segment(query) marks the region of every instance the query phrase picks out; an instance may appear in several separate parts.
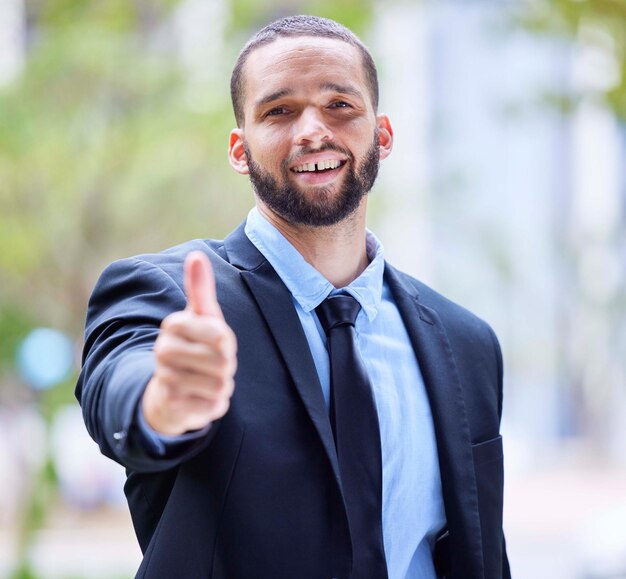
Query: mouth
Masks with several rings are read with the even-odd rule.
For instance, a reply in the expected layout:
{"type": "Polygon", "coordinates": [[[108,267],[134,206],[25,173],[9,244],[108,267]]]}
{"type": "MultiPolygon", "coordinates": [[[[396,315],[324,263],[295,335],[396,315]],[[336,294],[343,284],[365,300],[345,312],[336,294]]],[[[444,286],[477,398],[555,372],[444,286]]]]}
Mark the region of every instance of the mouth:
{"type": "Polygon", "coordinates": [[[305,163],[295,166],[290,170],[297,173],[312,172],[321,172],[330,171],[339,168],[346,162],[341,160],[335,159],[328,159],[310,163],[305,163]]]}
{"type": "Polygon", "coordinates": [[[299,164],[294,166],[290,169],[291,173],[295,174],[298,180],[308,184],[329,184],[341,171],[348,161],[337,159],[322,159],[312,162],[299,164]]]}

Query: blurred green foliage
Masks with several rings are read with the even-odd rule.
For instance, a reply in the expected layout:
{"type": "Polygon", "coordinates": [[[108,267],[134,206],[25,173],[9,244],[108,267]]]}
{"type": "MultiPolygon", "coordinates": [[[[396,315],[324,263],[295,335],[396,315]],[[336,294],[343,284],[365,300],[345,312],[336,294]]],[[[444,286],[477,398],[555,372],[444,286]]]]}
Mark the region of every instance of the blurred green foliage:
{"type": "MultiPolygon", "coordinates": [[[[192,84],[180,58],[172,22],[180,2],[170,0],[90,2],[86,0],[26,0],[29,45],[26,66],[18,80],[0,91],[0,240],[6,251],[0,252],[0,308],[29,314],[20,316],[79,335],[87,300],[97,275],[110,260],[138,252],[155,251],[192,237],[221,237],[243,218],[252,201],[247,181],[229,170],[226,158],[228,134],[234,123],[229,97],[229,68],[243,40],[253,29],[284,13],[307,12],[337,18],[356,30],[363,30],[372,15],[367,2],[325,0],[287,3],[234,0],[227,4],[229,20],[219,51],[228,67],[211,61],[205,64],[216,71],[210,82],[192,84]]],[[[1,334],[14,335],[12,318],[0,315],[1,334]]],[[[5,342],[0,352],[3,358],[13,343],[5,342]]]]}
{"type": "MultiPolygon", "coordinates": [[[[612,57],[616,68],[615,75],[615,82],[597,95],[622,121],[626,121],[626,0],[526,0],[518,6],[519,23],[539,34],[569,38],[583,39],[585,43],[598,48],[612,57]]],[[[560,103],[569,109],[579,96],[574,94],[568,99],[560,98],[560,103]]]]}
{"type": "Polygon", "coordinates": [[[272,20],[281,17],[296,14],[312,14],[336,20],[347,26],[357,34],[363,34],[371,22],[373,1],[369,0],[295,0],[286,1],[265,0],[230,0],[231,16],[230,20],[232,29],[247,31],[251,34],[256,30],[272,20]]]}
{"type": "Polygon", "coordinates": [[[34,491],[31,495],[29,500],[23,504],[23,512],[20,518],[20,525],[17,538],[17,557],[19,564],[12,574],[10,579],[37,579],[38,575],[32,569],[29,560],[29,547],[34,534],[45,522],[47,510],[54,499],[54,494],[56,483],[56,476],[53,464],[49,456],[43,467],[36,475],[35,480],[31,481],[34,491]]]}
{"type": "Polygon", "coordinates": [[[131,10],[126,2],[95,3],[68,1],[42,4],[40,10],[30,12],[42,19],[31,21],[31,41],[26,67],[20,79],[0,93],[0,241],[8,251],[0,253],[0,283],[4,289],[2,302],[30,312],[39,322],[79,334],[86,301],[97,274],[109,260],[138,251],[157,250],[193,235],[223,235],[243,214],[245,195],[231,195],[233,189],[245,189],[226,172],[225,151],[231,120],[227,93],[216,95],[208,85],[205,109],[200,112],[189,105],[186,79],[173,51],[163,50],[157,41],[168,9],[146,15],[140,10],[131,10]]]}
{"type": "Polygon", "coordinates": [[[11,369],[17,348],[30,329],[35,326],[35,319],[30,317],[27,312],[18,310],[0,302],[0,376],[11,369]]]}

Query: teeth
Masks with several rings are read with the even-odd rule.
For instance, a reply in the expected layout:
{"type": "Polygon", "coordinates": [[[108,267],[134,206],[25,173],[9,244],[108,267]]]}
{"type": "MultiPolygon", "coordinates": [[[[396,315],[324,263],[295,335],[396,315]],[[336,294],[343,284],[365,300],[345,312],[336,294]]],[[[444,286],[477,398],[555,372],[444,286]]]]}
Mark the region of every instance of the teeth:
{"type": "Polygon", "coordinates": [[[324,160],[317,163],[307,163],[294,167],[294,172],[312,172],[316,170],[334,169],[340,166],[341,162],[338,160],[324,160]]]}

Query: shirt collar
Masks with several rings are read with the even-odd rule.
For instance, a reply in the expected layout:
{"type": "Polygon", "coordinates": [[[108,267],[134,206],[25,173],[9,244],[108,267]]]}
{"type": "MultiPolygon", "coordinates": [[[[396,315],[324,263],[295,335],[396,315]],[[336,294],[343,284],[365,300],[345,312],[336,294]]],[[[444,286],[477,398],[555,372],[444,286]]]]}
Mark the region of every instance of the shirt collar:
{"type": "Polygon", "coordinates": [[[307,262],[295,248],[255,207],[249,212],[245,227],[245,234],[272,266],[295,299],[305,312],[310,312],[332,293],[349,293],[358,301],[370,322],[376,317],[382,297],[382,291],[384,267],[384,254],[382,244],[371,231],[366,230],[366,250],[370,263],[360,276],[344,288],[335,288],[326,278],[307,262]]]}

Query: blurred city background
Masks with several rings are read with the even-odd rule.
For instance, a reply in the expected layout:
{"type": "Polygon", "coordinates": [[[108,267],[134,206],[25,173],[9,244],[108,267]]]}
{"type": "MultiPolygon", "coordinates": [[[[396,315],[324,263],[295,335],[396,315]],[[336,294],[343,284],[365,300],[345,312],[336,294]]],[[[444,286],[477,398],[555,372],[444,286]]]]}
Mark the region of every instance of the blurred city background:
{"type": "Polygon", "coordinates": [[[505,355],[505,407],[503,426],[506,471],[505,530],[515,579],[614,579],[626,577],[626,19],[626,0],[407,1],[293,0],[1,0],[0,15],[0,578],[132,578],[140,558],[122,492],[124,469],[102,457],[85,430],[72,392],[79,365],[85,306],[99,272],[113,259],[166,247],[193,237],[222,237],[244,218],[253,201],[248,182],[230,170],[226,157],[228,131],[235,125],[229,102],[229,74],[239,49],[252,32],[276,17],[304,12],[334,18],[355,30],[371,48],[380,70],[381,109],[391,117],[397,141],[371,196],[370,225],[382,239],[389,260],[480,315],[495,327],[505,355]]]}

